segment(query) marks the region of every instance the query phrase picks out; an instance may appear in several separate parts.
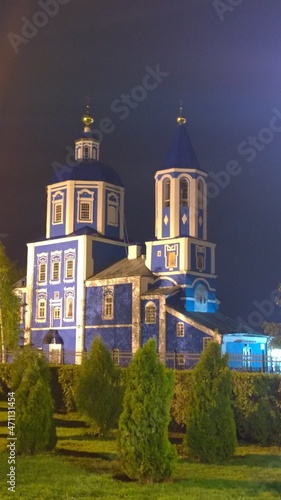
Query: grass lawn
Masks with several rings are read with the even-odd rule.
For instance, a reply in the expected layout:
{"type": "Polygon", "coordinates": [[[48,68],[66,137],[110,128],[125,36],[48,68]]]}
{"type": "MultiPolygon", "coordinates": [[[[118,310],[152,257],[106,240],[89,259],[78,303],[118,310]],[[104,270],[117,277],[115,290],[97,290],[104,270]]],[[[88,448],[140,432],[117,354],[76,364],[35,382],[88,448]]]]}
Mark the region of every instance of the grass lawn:
{"type": "Polygon", "coordinates": [[[53,452],[30,457],[16,457],[16,493],[8,492],[6,480],[9,469],[7,449],[7,420],[6,403],[0,402],[0,498],[4,500],[12,497],[29,500],[36,499],[62,500],[77,499],[81,500],[94,499],[114,500],[118,499],[139,500],[173,500],[192,499],[196,500],[229,499],[274,499],[281,498],[281,449],[276,447],[266,448],[251,445],[238,447],[234,459],[221,465],[207,465],[196,463],[180,456],[172,480],[161,484],[143,485],[125,480],[120,469],[116,452],[116,442],[114,433],[103,439],[97,439],[88,434],[83,420],[76,414],[62,415],[56,414],[58,441],[56,448],[53,452]]]}

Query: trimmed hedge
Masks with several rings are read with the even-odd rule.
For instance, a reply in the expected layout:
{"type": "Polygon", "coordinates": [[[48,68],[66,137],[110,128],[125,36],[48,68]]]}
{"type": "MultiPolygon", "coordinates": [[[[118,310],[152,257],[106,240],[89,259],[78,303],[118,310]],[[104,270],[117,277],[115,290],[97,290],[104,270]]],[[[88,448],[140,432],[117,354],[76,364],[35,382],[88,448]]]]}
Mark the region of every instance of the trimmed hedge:
{"type": "MultiPolygon", "coordinates": [[[[232,371],[232,389],[233,395],[232,402],[235,418],[238,439],[260,444],[281,444],[281,376],[276,374],[255,373],[232,371]]],[[[80,368],[78,365],[61,365],[57,366],[50,366],[51,378],[51,391],[56,411],[75,411],[74,390],[75,380],[80,368]]],[[[171,412],[173,426],[185,427],[188,396],[191,382],[191,370],[187,371],[175,371],[175,384],[171,412]]],[[[9,363],[0,364],[0,396],[6,398],[10,387],[11,367],[9,363]]],[[[121,373],[121,384],[126,384],[127,368],[122,368],[121,373]]]]}
{"type": "MultiPolygon", "coordinates": [[[[281,375],[258,373],[253,373],[232,371],[232,401],[238,438],[247,441],[263,445],[281,444],[281,375]]],[[[191,381],[191,371],[176,371],[175,375],[176,379],[171,411],[173,422],[184,429],[186,421],[188,398],[191,381]]]]}

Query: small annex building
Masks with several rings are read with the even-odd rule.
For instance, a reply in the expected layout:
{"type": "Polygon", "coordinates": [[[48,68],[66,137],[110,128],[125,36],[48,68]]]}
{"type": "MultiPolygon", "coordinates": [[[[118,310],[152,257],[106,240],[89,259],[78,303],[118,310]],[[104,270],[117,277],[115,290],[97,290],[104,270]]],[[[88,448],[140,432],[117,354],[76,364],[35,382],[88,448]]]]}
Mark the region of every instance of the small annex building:
{"type": "Polygon", "coordinates": [[[267,337],[225,316],[218,311],[219,303],[216,293],[215,243],[207,240],[207,174],[200,166],[192,146],[181,111],[165,164],[155,174],[155,238],[145,243],[145,253],[141,245],[128,243],[124,229],[124,184],[114,169],[100,162],[100,144],[91,131],[93,120],[88,107],[82,119],[84,130],[75,143],[75,164],[73,168],[67,166],[47,187],[46,239],[27,244],[27,277],[17,285],[16,292],[22,299],[22,328],[25,344],[31,344],[44,351],[50,360],[62,363],[80,363],[83,352],[88,351],[94,338],[99,335],[120,364],[126,364],[139,347],[151,337],[156,339],[160,358],[169,366],[187,368],[193,365],[208,341],[214,339],[220,343],[223,351],[237,356],[237,361],[231,361],[233,368],[261,369],[260,362],[252,363],[253,355],[261,356],[267,349],[267,337]],[[241,355],[245,361],[243,366],[241,355]]]}

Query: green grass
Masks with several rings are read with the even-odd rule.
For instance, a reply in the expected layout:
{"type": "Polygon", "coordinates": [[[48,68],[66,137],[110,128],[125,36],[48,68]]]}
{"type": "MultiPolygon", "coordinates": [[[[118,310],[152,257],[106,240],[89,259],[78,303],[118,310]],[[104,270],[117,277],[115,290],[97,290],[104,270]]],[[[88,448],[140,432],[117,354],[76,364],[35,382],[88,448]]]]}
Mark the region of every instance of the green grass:
{"type": "Polygon", "coordinates": [[[180,456],[172,480],[161,484],[144,485],[124,480],[116,452],[116,436],[113,432],[109,437],[101,439],[96,438],[89,434],[88,430],[82,419],[76,414],[56,415],[58,440],[56,448],[53,452],[30,457],[17,456],[16,469],[16,494],[7,491],[6,476],[8,469],[6,445],[7,441],[6,405],[0,402],[0,498],[4,500],[12,497],[29,500],[101,499],[106,500],[126,499],[131,500],[174,500],[191,499],[195,500],[256,499],[276,499],[281,497],[281,449],[276,447],[264,448],[257,446],[239,446],[233,459],[223,465],[208,465],[196,463],[180,456]]]}

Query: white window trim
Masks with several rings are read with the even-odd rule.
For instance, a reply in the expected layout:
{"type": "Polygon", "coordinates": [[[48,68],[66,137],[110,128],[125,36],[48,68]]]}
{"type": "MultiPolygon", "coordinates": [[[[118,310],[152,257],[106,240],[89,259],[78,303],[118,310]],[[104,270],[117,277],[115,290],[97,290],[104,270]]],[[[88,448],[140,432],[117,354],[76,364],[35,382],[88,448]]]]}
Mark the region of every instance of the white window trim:
{"type": "Polygon", "coordinates": [[[80,223],[87,223],[85,222],[93,223],[94,221],[93,213],[94,203],[94,193],[88,190],[83,190],[78,193],[77,202],[77,222],[80,223]],[[90,218],[86,219],[80,217],[80,213],[81,205],[86,202],[89,206],[89,217],[90,218]],[[84,196],[87,194],[89,196],[84,196]]]}
{"type": "Polygon", "coordinates": [[[103,293],[102,308],[102,319],[105,320],[112,320],[114,317],[114,288],[112,287],[106,287],[106,288],[103,293]],[[109,297],[111,300],[111,309],[110,313],[107,313],[107,302],[106,302],[109,297]]]}
{"type": "Polygon", "coordinates": [[[52,197],[52,225],[56,225],[63,224],[64,216],[64,193],[61,191],[57,191],[59,192],[55,192],[52,197]],[[56,206],[57,206],[60,205],[61,207],[61,219],[58,221],[56,221],[56,206]],[[60,196],[60,198],[57,197],[60,196]]]}

